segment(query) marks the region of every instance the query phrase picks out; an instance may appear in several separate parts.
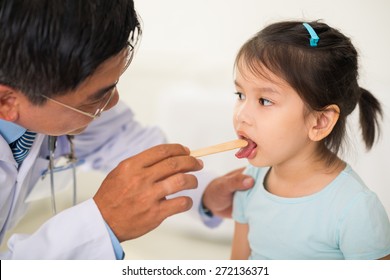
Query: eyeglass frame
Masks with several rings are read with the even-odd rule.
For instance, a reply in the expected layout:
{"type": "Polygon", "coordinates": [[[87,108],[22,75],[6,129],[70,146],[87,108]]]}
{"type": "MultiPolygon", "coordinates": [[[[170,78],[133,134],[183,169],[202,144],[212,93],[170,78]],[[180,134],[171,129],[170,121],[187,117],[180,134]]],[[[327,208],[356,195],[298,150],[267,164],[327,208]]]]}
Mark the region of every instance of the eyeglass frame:
{"type": "MultiPolygon", "coordinates": [[[[67,108],[74,111],[86,116],[87,116],[93,119],[99,118],[101,114],[106,108],[112,99],[114,95],[117,88],[116,86],[117,82],[116,82],[114,87],[111,92],[108,99],[105,103],[101,108],[97,108],[96,112],[93,114],[73,107],[56,100],[43,94],[41,94],[41,96],[59,105],[67,108]]],[[[124,69],[123,69],[121,74],[122,74],[126,71],[132,60],[134,55],[134,46],[129,42],[127,42],[127,46],[128,50],[127,59],[124,69]]]]}
{"type": "Polygon", "coordinates": [[[99,118],[101,114],[106,108],[112,99],[115,94],[117,87],[116,89],[116,85],[112,90],[109,96],[109,97],[103,106],[99,108],[97,108],[96,112],[93,114],[73,107],[56,100],[51,98],[47,96],[42,94],[41,96],[57,104],[62,106],[79,113],[89,117],[93,119],[99,118]]]}

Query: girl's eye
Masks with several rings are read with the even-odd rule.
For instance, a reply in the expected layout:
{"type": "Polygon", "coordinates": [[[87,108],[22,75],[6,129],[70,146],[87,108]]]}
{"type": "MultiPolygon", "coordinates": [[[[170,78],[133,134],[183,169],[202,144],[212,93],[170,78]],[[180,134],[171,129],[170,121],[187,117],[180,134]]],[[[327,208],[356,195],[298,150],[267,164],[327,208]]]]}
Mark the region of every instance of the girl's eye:
{"type": "Polygon", "coordinates": [[[260,98],[259,101],[260,104],[264,106],[270,106],[274,103],[273,102],[269,100],[264,98],[260,98]]]}
{"type": "Polygon", "coordinates": [[[235,92],[235,93],[238,97],[239,100],[244,100],[245,99],[245,95],[240,92],[235,92]]]}

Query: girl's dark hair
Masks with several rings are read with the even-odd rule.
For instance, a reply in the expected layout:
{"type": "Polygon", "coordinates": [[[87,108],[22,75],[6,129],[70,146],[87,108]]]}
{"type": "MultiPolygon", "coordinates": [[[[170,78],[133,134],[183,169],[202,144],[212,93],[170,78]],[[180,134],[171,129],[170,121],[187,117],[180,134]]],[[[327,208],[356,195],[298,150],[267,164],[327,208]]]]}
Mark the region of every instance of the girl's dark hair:
{"type": "Polygon", "coordinates": [[[330,27],[326,24],[318,21],[308,22],[320,38],[317,47],[310,46],[310,33],[300,21],[287,21],[269,25],[244,44],[238,53],[235,64],[239,68],[244,64],[256,75],[264,75],[263,66],[286,81],[296,90],[310,110],[321,111],[329,105],[336,104],[340,109],[340,116],[332,132],[323,141],[323,151],[329,150],[337,154],[342,144],[346,130],[346,119],[359,103],[360,113],[360,122],[363,138],[368,150],[372,147],[379,127],[379,118],[382,114],[381,106],[377,99],[368,91],[358,86],[358,55],[350,39],[335,29],[330,27]]]}
{"type": "Polygon", "coordinates": [[[141,29],[132,0],[14,0],[0,2],[0,84],[5,84],[23,92],[33,104],[42,104],[45,100],[41,95],[51,96],[60,95],[75,89],[101,65],[107,59],[117,54],[128,46],[134,47],[141,33],[141,29]]]}

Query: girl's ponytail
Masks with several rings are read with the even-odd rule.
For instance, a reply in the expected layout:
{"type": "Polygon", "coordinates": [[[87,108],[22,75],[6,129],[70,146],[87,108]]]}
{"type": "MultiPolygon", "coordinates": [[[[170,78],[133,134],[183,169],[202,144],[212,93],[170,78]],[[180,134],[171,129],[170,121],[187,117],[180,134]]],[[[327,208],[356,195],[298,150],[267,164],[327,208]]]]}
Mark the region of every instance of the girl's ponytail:
{"type": "Polygon", "coordinates": [[[363,88],[360,88],[361,92],[361,96],[359,100],[360,122],[362,133],[363,139],[366,145],[366,147],[369,151],[371,149],[374,143],[375,139],[379,134],[379,117],[383,118],[382,117],[383,112],[381,106],[379,102],[370,92],[363,88]]]}

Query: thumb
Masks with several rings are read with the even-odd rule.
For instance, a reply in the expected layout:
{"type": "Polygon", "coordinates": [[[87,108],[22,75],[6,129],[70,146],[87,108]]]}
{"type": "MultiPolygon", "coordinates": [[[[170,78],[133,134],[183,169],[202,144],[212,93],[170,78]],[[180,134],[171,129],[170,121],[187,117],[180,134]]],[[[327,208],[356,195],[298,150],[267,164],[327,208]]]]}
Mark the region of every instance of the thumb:
{"type": "Polygon", "coordinates": [[[255,182],[254,178],[248,175],[242,175],[243,177],[241,186],[243,187],[239,189],[241,190],[245,190],[249,189],[253,187],[255,182]]]}
{"type": "Polygon", "coordinates": [[[229,176],[230,180],[229,178],[228,181],[226,185],[230,187],[232,192],[234,192],[238,190],[240,191],[249,189],[253,187],[255,182],[254,178],[248,175],[247,175],[240,173],[236,173],[232,176],[229,176]]]}

